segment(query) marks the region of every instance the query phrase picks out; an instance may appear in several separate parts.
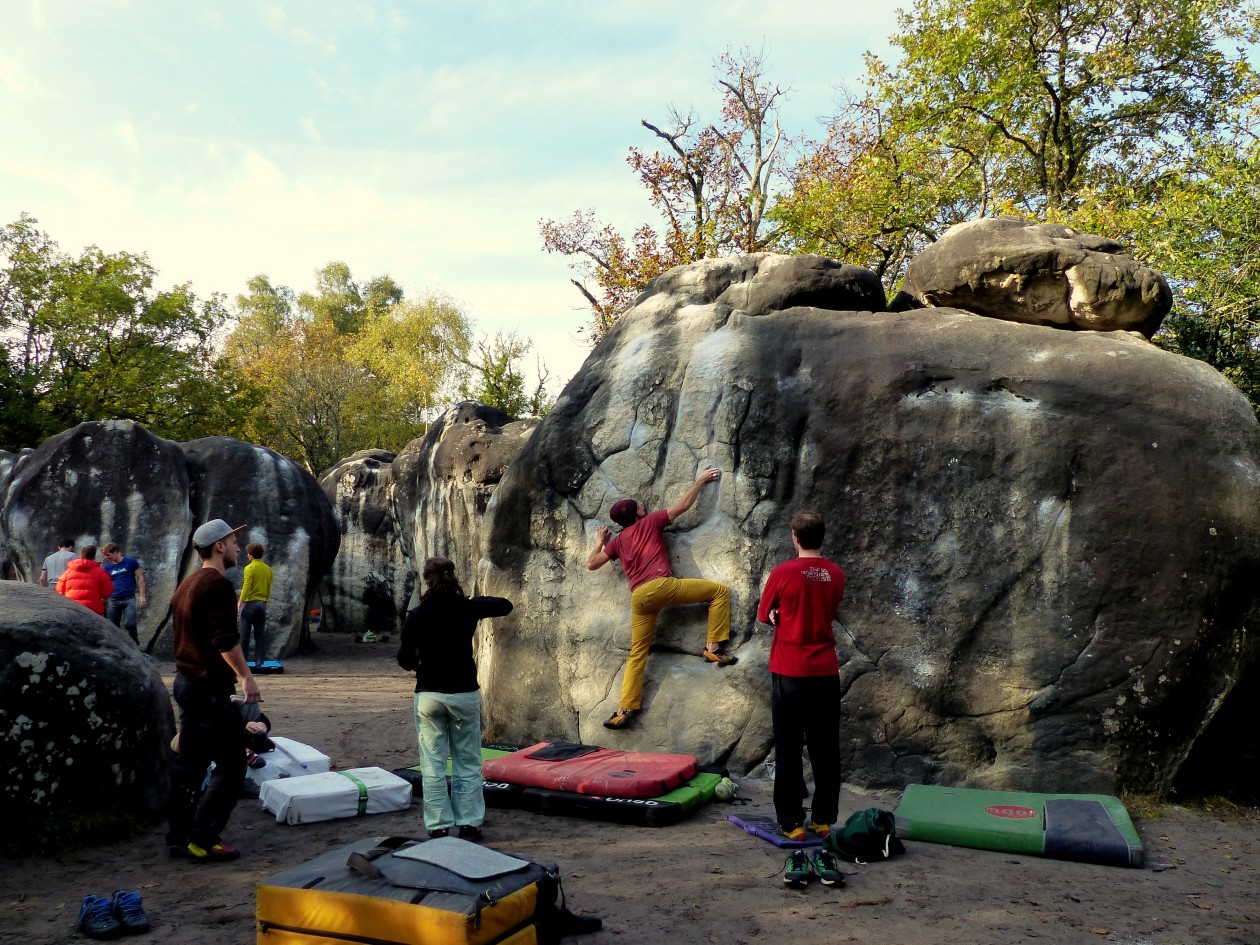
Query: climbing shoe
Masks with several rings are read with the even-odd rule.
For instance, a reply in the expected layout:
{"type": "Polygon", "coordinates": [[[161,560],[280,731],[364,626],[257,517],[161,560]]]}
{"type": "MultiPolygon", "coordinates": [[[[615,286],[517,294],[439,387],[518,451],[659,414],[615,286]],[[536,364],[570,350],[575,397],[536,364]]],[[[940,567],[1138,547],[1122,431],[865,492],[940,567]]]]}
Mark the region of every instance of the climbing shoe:
{"type": "Polygon", "coordinates": [[[808,831],[819,839],[825,840],[831,832],[832,827],[828,824],[820,824],[811,821],[807,826],[808,831]]]}
{"type": "Polygon", "coordinates": [[[190,842],[183,847],[171,846],[170,851],[172,858],[181,858],[197,862],[225,862],[240,859],[240,852],[219,842],[206,848],[194,843],[190,842]]]}
{"type": "Polygon", "coordinates": [[[823,886],[844,886],[844,875],[839,870],[834,856],[825,849],[819,849],[814,854],[812,860],[812,867],[823,886]]]}
{"type": "Polygon", "coordinates": [[[797,826],[792,828],[782,828],[782,832],[786,839],[796,842],[803,842],[809,839],[804,826],[797,826]]]}
{"type": "Polygon", "coordinates": [[[805,888],[811,876],[811,869],[809,860],[803,850],[796,850],[791,853],[785,863],[785,870],[783,876],[784,883],[793,888],[805,888]]]}
{"type": "Polygon", "coordinates": [[[606,728],[616,730],[625,729],[629,726],[635,714],[635,710],[617,711],[607,720],[602,724],[606,728]]]}
{"type": "Polygon", "coordinates": [[[724,667],[732,665],[738,662],[738,658],[730,654],[724,649],[714,651],[705,649],[702,654],[706,661],[724,667]]]}
{"type": "Polygon", "coordinates": [[[150,930],[150,922],[143,908],[141,897],[136,891],[115,891],[111,901],[111,912],[114,917],[128,934],[140,934],[150,930]]]}
{"type": "Polygon", "coordinates": [[[76,928],[90,937],[100,939],[108,939],[116,937],[122,933],[124,927],[113,915],[111,909],[111,899],[88,894],[82,901],[76,928]]]}

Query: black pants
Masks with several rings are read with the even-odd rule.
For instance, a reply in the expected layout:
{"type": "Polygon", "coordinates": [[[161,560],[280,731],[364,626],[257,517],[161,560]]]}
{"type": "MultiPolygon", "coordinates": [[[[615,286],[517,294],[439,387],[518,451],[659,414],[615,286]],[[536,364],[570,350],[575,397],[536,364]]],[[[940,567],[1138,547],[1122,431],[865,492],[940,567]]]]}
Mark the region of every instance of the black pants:
{"type": "Polygon", "coordinates": [[[225,690],[221,681],[215,686],[176,672],[173,695],[180,710],[179,750],[171,767],[172,790],[168,810],[169,831],[166,839],[171,846],[183,846],[190,842],[208,848],[218,843],[239,797],[245,774],[245,733],[240,709],[231,701],[232,689],[225,690]],[[211,761],[215,764],[207,782],[206,777],[211,761]]]}
{"type": "Polygon", "coordinates": [[[803,825],[805,816],[802,800],[806,793],[803,771],[803,751],[807,746],[815,780],[810,819],[816,823],[831,824],[837,821],[841,778],[839,732],[841,703],[839,676],[795,677],[772,673],[772,715],[776,765],[774,788],[774,802],[779,825],[787,830],[803,825]]]}

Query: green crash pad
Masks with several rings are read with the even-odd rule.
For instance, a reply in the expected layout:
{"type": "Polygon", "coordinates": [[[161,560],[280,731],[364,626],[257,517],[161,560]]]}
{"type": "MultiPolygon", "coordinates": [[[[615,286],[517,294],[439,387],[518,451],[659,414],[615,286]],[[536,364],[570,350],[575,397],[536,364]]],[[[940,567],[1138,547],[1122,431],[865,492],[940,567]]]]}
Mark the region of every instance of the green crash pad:
{"type": "Polygon", "coordinates": [[[1047,794],[1032,792],[996,791],[910,784],[905,791],[895,813],[899,836],[906,839],[1109,865],[1141,867],[1144,849],[1125,807],[1117,797],[1094,794],[1047,794]]]}

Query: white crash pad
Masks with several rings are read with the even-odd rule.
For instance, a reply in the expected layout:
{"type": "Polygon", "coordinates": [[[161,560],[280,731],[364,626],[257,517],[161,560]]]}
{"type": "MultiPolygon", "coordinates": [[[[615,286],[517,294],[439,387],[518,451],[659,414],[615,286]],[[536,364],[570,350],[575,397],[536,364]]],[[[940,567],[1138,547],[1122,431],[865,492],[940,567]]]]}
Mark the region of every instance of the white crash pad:
{"type": "Polygon", "coordinates": [[[413,793],[410,782],[379,767],[366,767],[271,780],[261,784],[260,799],[264,808],[275,815],[278,822],[294,824],[315,822],[408,809],[413,793]]]}
{"type": "Polygon", "coordinates": [[[276,749],[259,755],[266,762],[262,768],[247,768],[246,778],[260,785],[279,778],[298,777],[318,773],[328,772],[332,766],[330,757],[310,746],[289,738],[275,736],[270,738],[276,749]]]}

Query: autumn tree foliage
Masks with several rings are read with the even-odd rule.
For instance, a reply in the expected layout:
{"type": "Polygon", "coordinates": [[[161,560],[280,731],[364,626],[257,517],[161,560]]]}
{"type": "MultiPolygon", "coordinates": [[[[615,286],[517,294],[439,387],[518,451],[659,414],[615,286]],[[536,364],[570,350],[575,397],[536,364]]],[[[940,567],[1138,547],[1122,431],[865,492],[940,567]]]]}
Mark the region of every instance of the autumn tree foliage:
{"type": "Polygon", "coordinates": [[[1239,43],[1256,40],[1255,6],[1222,0],[915,0],[891,41],[902,55],[894,66],[868,55],[866,82],[795,168],[792,192],[775,209],[773,218],[791,234],[791,246],[870,266],[894,284],[910,258],[952,223],[1000,212],[1069,221],[1082,203],[1113,190],[1153,194],[1181,168],[1191,143],[1227,128],[1256,90],[1256,78],[1239,43]]]}
{"type": "Polygon", "coordinates": [[[253,385],[260,399],[245,421],[247,437],[295,459],[315,475],[357,450],[380,446],[397,451],[423,432],[428,419],[459,379],[470,343],[470,325],[464,312],[449,299],[432,295],[409,300],[391,277],[383,276],[358,284],[345,264],[334,261],[317,272],[315,291],[299,294],[260,275],[249,281],[246,293],[237,297],[238,322],[224,344],[223,361],[253,385]]]}
{"type": "Polygon", "coordinates": [[[63,252],[32,216],[25,215],[0,230],[0,449],[11,450],[35,446],[51,435],[88,420],[131,419],[158,435],[182,441],[214,433],[236,435],[250,402],[248,390],[234,373],[215,370],[215,339],[229,317],[220,296],[198,297],[187,283],[164,290],[157,288],[159,274],[145,255],[128,252],[108,253],[93,245],[76,254],[63,252]]]}
{"type": "Polygon", "coordinates": [[[571,280],[592,309],[591,339],[597,343],[654,277],[677,265],[728,254],[757,252],[773,247],[780,233],[768,224],[767,213],[780,175],[781,151],[785,142],[778,120],[779,103],[787,91],[767,81],[765,56],[747,51],[728,52],[718,59],[716,86],[722,96],[721,118],[704,125],[693,111],[669,110],[666,123],[640,122],[656,138],[654,150],[631,147],[627,160],[661,220],[641,226],[628,236],[598,218],[593,210],[576,211],[567,220],[539,222],[545,250],[569,257],[580,277],[571,280]]]}

